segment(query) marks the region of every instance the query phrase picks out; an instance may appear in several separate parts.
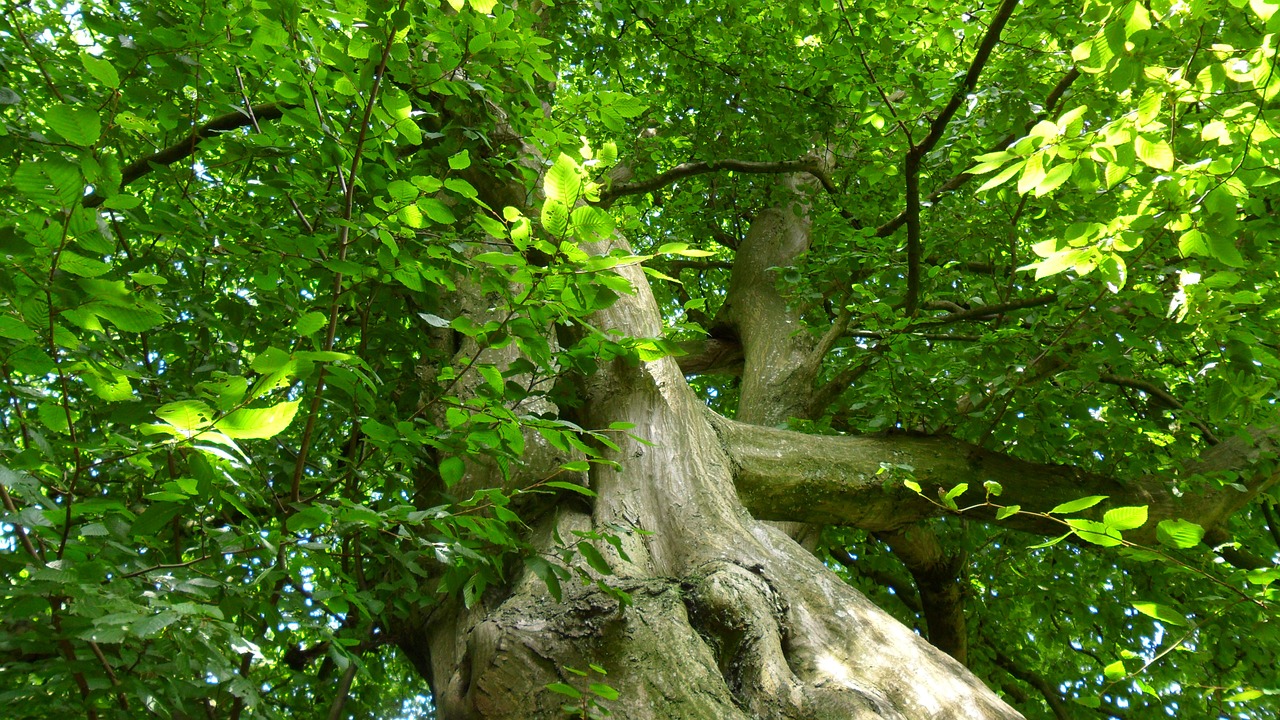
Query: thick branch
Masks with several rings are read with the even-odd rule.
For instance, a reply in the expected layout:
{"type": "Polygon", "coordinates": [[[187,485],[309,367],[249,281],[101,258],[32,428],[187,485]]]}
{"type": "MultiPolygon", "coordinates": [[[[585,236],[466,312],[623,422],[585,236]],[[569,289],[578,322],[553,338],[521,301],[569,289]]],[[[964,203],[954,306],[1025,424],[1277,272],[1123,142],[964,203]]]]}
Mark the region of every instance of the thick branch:
{"type": "Polygon", "coordinates": [[[838,191],[826,170],[815,159],[808,158],[800,160],[773,162],[744,161],[731,159],[701,162],[685,162],[652,178],[637,182],[618,184],[602,192],[600,204],[607,208],[620,197],[651,192],[684,178],[713,172],[730,171],[752,174],[772,174],[807,173],[818,179],[829,194],[836,194],[838,191]]]}
{"type": "MultiPolygon", "coordinates": [[[[1024,511],[1043,513],[1062,503],[1091,495],[1105,495],[1111,499],[1085,513],[1097,515],[1112,506],[1147,505],[1150,521],[1142,528],[1126,533],[1126,539],[1145,544],[1155,543],[1154,528],[1161,519],[1185,518],[1211,530],[1280,478],[1280,474],[1256,462],[1275,447],[1266,433],[1255,433],[1252,441],[1235,436],[1205,451],[1199,461],[1182,468],[1181,477],[1230,470],[1238,473],[1247,492],[1224,486],[1176,495],[1174,477],[1150,476],[1127,480],[1089,472],[1070,466],[1032,463],[951,438],[902,433],[874,436],[819,436],[742,424],[707,411],[734,465],[735,483],[741,502],[759,519],[845,525],[877,532],[895,530],[944,511],[904,488],[901,481],[910,477],[921,485],[927,498],[965,482],[973,489],[958,502],[980,503],[982,483],[994,479],[1005,488],[998,500],[1004,505],[1020,505],[1024,511]]],[[[1060,524],[1020,513],[1001,522],[1006,527],[1044,535],[1065,532],[1060,524]]],[[[987,521],[994,520],[993,508],[976,508],[967,515],[987,521]]]]}
{"type": "MultiPolygon", "coordinates": [[[[278,103],[267,103],[236,110],[214,118],[194,130],[184,139],[152,154],[131,163],[122,170],[122,187],[148,174],[156,167],[163,167],[179,161],[195,153],[200,142],[218,134],[250,126],[257,120],[258,122],[279,119],[289,106],[278,103]]],[[[83,205],[90,208],[97,207],[107,198],[95,191],[84,198],[83,205]]]]}
{"type": "Polygon", "coordinates": [[[740,342],[713,338],[706,338],[698,340],[681,343],[680,348],[685,354],[675,357],[681,371],[684,375],[706,374],[715,374],[738,375],[742,373],[744,361],[744,352],[740,342]]]}
{"type": "Polygon", "coordinates": [[[948,124],[959,108],[976,87],[978,79],[982,72],[1010,17],[1018,4],[1019,0],[1004,0],[996,11],[961,83],[956,89],[946,106],[931,123],[929,134],[911,150],[918,155],[922,156],[931,150],[942,137],[948,124]]]}
{"type": "Polygon", "coordinates": [[[953,657],[962,664],[967,664],[968,639],[964,613],[964,601],[960,579],[963,563],[963,555],[944,548],[936,533],[920,524],[902,529],[878,534],[878,538],[886,544],[909,571],[918,589],[930,643],[953,657]]]}

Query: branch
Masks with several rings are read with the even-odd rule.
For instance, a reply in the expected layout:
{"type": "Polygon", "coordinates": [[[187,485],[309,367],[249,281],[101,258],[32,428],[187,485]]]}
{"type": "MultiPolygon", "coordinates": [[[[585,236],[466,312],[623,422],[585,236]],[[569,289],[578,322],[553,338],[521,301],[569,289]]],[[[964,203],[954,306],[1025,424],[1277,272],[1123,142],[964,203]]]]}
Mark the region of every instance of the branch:
{"type": "MultiPolygon", "coordinates": [[[[741,501],[757,519],[843,525],[878,532],[891,531],[944,512],[901,486],[902,478],[918,481],[927,497],[965,482],[973,489],[967,497],[980,498],[983,481],[994,480],[1003,485],[1002,505],[1019,505],[1026,511],[1043,513],[1060,504],[1093,494],[1111,498],[1083,515],[1099,517],[1108,506],[1148,505],[1150,521],[1142,528],[1126,533],[1126,538],[1142,545],[1155,543],[1155,526],[1162,519],[1185,518],[1211,530],[1280,479],[1280,471],[1265,469],[1257,460],[1275,450],[1271,435],[1280,433],[1280,428],[1230,438],[1208,449],[1179,472],[1125,479],[1089,472],[1072,466],[1033,463],[948,437],[900,433],[871,436],[820,436],[738,423],[706,410],[733,464],[735,485],[741,501]],[[1239,474],[1245,489],[1206,487],[1199,491],[1175,495],[1174,475],[1182,477],[1229,470],[1239,474]],[[911,467],[910,475],[895,475],[903,464],[911,467]]],[[[1000,522],[1004,527],[1044,535],[1063,532],[1059,524],[1020,513],[1000,522]]],[[[984,521],[994,521],[994,508],[977,508],[965,515],[984,521]]]]}
{"type": "Polygon", "coordinates": [[[687,177],[727,170],[750,174],[770,174],[807,173],[818,179],[828,194],[835,195],[838,191],[826,170],[815,159],[808,158],[800,160],[773,162],[763,162],[736,160],[732,159],[681,163],[675,167],[650,179],[636,182],[617,184],[601,193],[600,205],[607,208],[620,197],[653,191],[687,177]]]}
{"type": "Polygon", "coordinates": [[[358,667],[356,661],[349,661],[349,665],[339,680],[338,689],[327,716],[331,720],[340,720],[344,706],[349,696],[352,683],[355,677],[358,667]]]}
{"type": "Polygon", "coordinates": [[[744,350],[740,342],[714,338],[706,338],[698,340],[680,343],[680,347],[684,354],[675,358],[682,373],[686,375],[705,374],[715,374],[738,375],[742,373],[745,359],[744,350]]]}
{"type": "Polygon", "coordinates": [[[890,589],[895,597],[899,599],[906,608],[914,613],[919,613],[923,610],[916,588],[889,573],[869,567],[864,563],[859,563],[848,550],[842,547],[831,547],[827,549],[835,560],[851,572],[866,578],[880,586],[890,589]]]}
{"type": "Polygon", "coordinates": [[[1009,311],[1053,304],[1058,299],[1055,293],[1035,297],[1016,300],[1005,303],[980,306],[934,318],[923,319],[916,325],[939,325],[970,320],[991,318],[1009,311]]]}
{"type": "MultiPolygon", "coordinates": [[[[1110,374],[1104,374],[1099,377],[1100,381],[1107,384],[1139,390],[1159,400],[1171,409],[1179,411],[1185,411],[1184,406],[1165,389],[1156,383],[1136,378],[1126,377],[1110,374]]],[[[1199,430],[1207,443],[1214,446],[1220,442],[1208,425],[1196,418],[1190,417],[1190,423],[1199,430]]]]}
{"type": "Polygon", "coordinates": [[[919,190],[920,166],[923,158],[941,139],[949,123],[964,101],[975,88],[979,77],[1019,0],[1004,0],[996,11],[961,83],[953,93],[948,103],[929,125],[929,132],[923,140],[908,150],[904,164],[905,194],[905,221],[907,229],[907,293],[904,310],[908,318],[916,313],[920,297],[921,235],[920,222],[921,202],[919,190]]]}
{"type": "MultiPolygon", "coordinates": [[[[164,167],[179,161],[195,153],[200,142],[218,134],[253,125],[255,121],[275,120],[281,118],[289,105],[277,103],[268,103],[235,110],[214,118],[197,128],[182,140],[150,155],[131,163],[122,170],[121,188],[149,173],[157,167],[164,167]]],[[[83,205],[88,208],[99,207],[107,198],[95,191],[84,198],[83,205]]]]}
{"type": "MultiPolygon", "coordinates": [[[[1053,89],[1047,97],[1044,111],[1031,120],[1025,125],[1024,132],[1028,131],[1039,121],[1054,114],[1057,108],[1057,104],[1068,89],[1080,75],[1079,69],[1072,67],[1053,89]]],[[[929,195],[926,202],[934,203],[943,195],[957,189],[975,176],[962,172],[947,180],[929,195]]],[[[899,229],[906,222],[907,216],[905,211],[876,229],[875,236],[886,237],[899,229]]],[[[1005,149],[1019,138],[1019,134],[1010,133],[988,148],[985,152],[994,152],[1005,149]]]]}
{"type": "Polygon", "coordinates": [[[994,659],[996,664],[1014,677],[1028,684],[1040,693],[1058,720],[1072,720],[1072,715],[1063,701],[1051,684],[1043,677],[1019,665],[1009,658],[998,651],[994,651],[994,659]]]}
{"type": "Polygon", "coordinates": [[[964,602],[960,578],[964,562],[963,555],[946,550],[934,531],[920,525],[916,525],[901,530],[876,534],[877,538],[884,542],[909,571],[918,589],[930,643],[953,657],[962,664],[967,665],[968,636],[964,613],[964,602]]]}

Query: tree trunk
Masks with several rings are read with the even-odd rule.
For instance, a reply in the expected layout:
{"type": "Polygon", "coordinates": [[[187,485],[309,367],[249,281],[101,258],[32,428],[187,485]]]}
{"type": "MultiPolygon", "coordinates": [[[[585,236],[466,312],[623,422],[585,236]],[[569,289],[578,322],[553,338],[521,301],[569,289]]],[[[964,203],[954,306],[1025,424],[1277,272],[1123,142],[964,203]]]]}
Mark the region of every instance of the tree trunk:
{"type": "MultiPolygon", "coordinates": [[[[400,631],[401,644],[430,682],[440,719],[564,717],[566,697],[545,688],[559,682],[585,691],[589,682],[605,682],[619,692],[617,700],[601,703],[620,719],[707,718],[1020,718],[957,661],[936,649],[868,601],[779,528],[753,518],[738,499],[724,420],[713,415],[693,394],[673,357],[637,365],[617,359],[584,381],[585,404],[575,419],[586,428],[604,428],[617,421],[634,425],[630,432],[653,445],[628,439],[608,456],[618,467],[594,466],[589,484],[597,494],[589,511],[562,500],[532,531],[548,555],[559,539],[590,531],[620,534],[629,563],[604,542],[599,544],[614,573],[601,579],[631,596],[626,606],[592,583],[565,588],[562,601],[554,600],[540,579],[524,570],[507,589],[490,591],[469,610],[454,602],[435,609],[417,628],[400,631]],[[581,678],[565,668],[586,669],[590,663],[605,669],[608,677],[581,678]]],[[[800,411],[812,390],[812,372],[807,372],[813,341],[789,315],[766,268],[784,265],[808,246],[808,223],[800,206],[763,212],[739,254],[726,315],[743,340],[747,368],[740,417],[773,425],[800,411]]],[[[594,317],[595,327],[637,337],[659,337],[662,319],[642,272],[631,266],[620,271],[637,290],[594,317]]]]}

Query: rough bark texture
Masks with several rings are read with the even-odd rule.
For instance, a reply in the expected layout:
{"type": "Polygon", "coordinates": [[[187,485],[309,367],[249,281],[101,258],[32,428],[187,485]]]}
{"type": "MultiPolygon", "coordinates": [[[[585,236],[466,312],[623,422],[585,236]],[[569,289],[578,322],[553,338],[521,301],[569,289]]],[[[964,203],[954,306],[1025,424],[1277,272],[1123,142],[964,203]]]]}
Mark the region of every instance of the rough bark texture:
{"type": "MultiPolygon", "coordinates": [[[[634,603],[626,607],[594,586],[568,587],[561,603],[552,599],[540,581],[526,573],[504,591],[492,591],[471,609],[449,604],[434,610],[402,643],[430,680],[441,719],[562,717],[563,697],[544,689],[549,682],[576,683],[564,667],[603,666],[621,698],[609,705],[616,718],[707,718],[1015,718],[1020,716],[960,665],[870,603],[779,528],[753,517],[743,505],[734,484],[744,478],[734,422],[712,415],[693,394],[674,358],[635,365],[617,360],[586,380],[578,422],[589,428],[625,421],[653,446],[627,440],[613,456],[619,468],[596,468],[589,479],[598,496],[589,511],[566,502],[552,510],[535,529],[535,539],[550,549],[555,534],[623,527],[647,532],[622,532],[630,563],[607,551],[615,574],[606,580],[630,594],[634,603]]],[[[771,210],[760,217],[738,257],[731,294],[732,324],[743,338],[746,358],[742,415],[758,422],[777,423],[798,412],[812,391],[811,342],[789,315],[766,269],[786,263],[809,244],[803,208],[771,210]]],[[[660,335],[660,316],[642,272],[622,269],[637,291],[596,316],[594,326],[643,337],[660,335]]]]}
{"type": "MultiPolygon", "coordinates": [[[[1165,479],[1149,478],[1127,483],[1061,466],[1036,465],[948,438],[898,434],[870,437],[811,436],[775,428],[812,407],[823,342],[809,334],[775,288],[770,268],[788,265],[810,245],[802,188],[788,181],[791,204],[761,213],[738,252],[725,307],[717,321],[742,354],[709,366],[732,366],[743,375],[738,419],[717,416],[695,397],[673,357],[636,365],[616,360],[582,382],[576,421],[590,429],[624,421],[653,445],[627,440],[610,457],[618,468],[595,467],[588,480],[597,495],[589,507],[566,497],[536,518],[534,541],[551,553],[556,539],[591,531],[620,532],[629,561],[602,545],[614,573],[605,580],[632,596],[627,607],[594,585],[567,587],[562,601],[552,599],[542,582],[526,571],[506,589],[493,589],[470,609],[447,603],[399,633],[401,644],[430,681],[440,716],[446,720],[562,717],[564,697],[544,689],[553,681],[584,687],[565,667],[603,666],[621,697],[608,705],[614,717],[630,719],[1020,718],[961,664],[968,650],[958,578],[962,562],[915,522],[940,514],[939,507],[904,489],[899,477],[877,475],[883,463],[909,465],[928,495],[961,482],[1001,481],[1002,502],[1041,511],[1088,494],[1112,495],[1122,504],[1149,504],[1153,518],[1190,517],[1211,528],[1276,479],[1268,474],[1244,479],[1249,491],[1226,490],[1178,499],[1165,479]],[[948,656],[878,609],[795,540],[796,523],[842,524],[874,531],[894,550],[914,578],[931,638],[948,656]]],[[[643,274],[635,266],[620,271],[637,290],[593,318],[593,327],[641,338],[661,335],[661,317],[643,274]]],[[[1191,472],[1247,466],[1258,445],[1237,439],[1215,446],[1191,472]]],[[[470,467],[465,483],[497,483],[492,468],[470,467]]],[[[1060,529],[1034,518],[1012,521],[1016,527],[1040,534],[1060,529]]],[[[547,448],[531,441],[530,465],[547,468],[564,459],[539,457],[547,448]]]]}

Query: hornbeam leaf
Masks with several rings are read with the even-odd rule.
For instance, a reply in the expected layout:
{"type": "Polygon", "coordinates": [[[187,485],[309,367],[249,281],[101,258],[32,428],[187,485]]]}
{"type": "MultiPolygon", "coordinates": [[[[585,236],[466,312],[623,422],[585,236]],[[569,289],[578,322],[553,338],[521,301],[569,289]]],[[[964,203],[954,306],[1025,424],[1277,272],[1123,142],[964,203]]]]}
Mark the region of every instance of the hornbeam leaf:
{"type": "Polygon", "coordinates": [[[1258,16],[1263,22],[1267,22],[1275,13],[1280,8],[1280,4],[1269,2],[1266,0],[1250,0],[1250,7],[1258,16]]]}
{"type": "Polygon", "coordinates": [[[1201,542],[1205,534],[1204,529],[1196,523],[1180,519],[1164,520],[1157,524],[1157,540],[1165,545],[1181,549],[1193,548],[1201,542]]]}
{"type": "Polygon", "coordinates": [[[1134,147],[1137,157],[1149,166],[1162,170],[1172,170],[1174,162],[1174,154],[1172,148],[1162,139],[1151,141],[1140,135],[1136,138],[1134,147]]]}
{"type": "Polygon", "coordinates": [[[1056,189],[1064,183],[1071,177],[1074,167],[1074,163],[1063,163],[1052,168],[1035,188],[1034,193],[1037,198],[1049,193],[1056,189]]]}
{"type": "Polygon", "coordinates": [[[1122,543],[1117,530],[1105,524],[1090,520],[1077,518],[1071,518],[1067,522],[1079,538],[1087,542],[1105,547],[1113,547],[1122,543]]]}
{"type": "Polygon", "coordinates": [[[1130,506],[1111,509],[1104,514],[1103,523],[1109,527],[1119,530],[1128,530],[1138,528],[1145,524],[1148,518],[1148,511],[1147,506],[1130,506]]]}
{"type": "Polygon", "coordinates": [[[74,144],[81,146],[92,146],[100,139],[101,129],[100,121],[97,113],[91,109],[61,104],[52,107],[45,113],[45,121],[47,125],[64,138],[74,144]]]}
{"type": "Polygon", "coordinates": [[[273,437],[286,429],[295,417],[299,401],[289,401],[267,408],[246,408],[234,411],[216,422],[216,428],[232,439],[264,439],[273,437]]]}
{"type": "Polygon", "coordinates": [[[1048,511],[1051,514],[1067,514],[1076,512],[1094,506],[1109,496],[1089,496],[1061,504],[1048,511]]]}
{"type": "Polygon", "coordinates": [[[574,208],[571,214],[571,220],[574,235],[585,240],[595,241],[607,238],[614,232],[615,226],[612,216],[607,212],[596,207],[585,205],[574,208]]]}
{"type": "Polygon", "coordinates": [[[997,520],[1002,520],[1017,514],[1021,509],[1021,505],[1012,505],[1000,508],[997,512],[996,517],[997,520]]]}
{"type": "Polygon", "coordinates": [[[544,228],[547,232],[556,237],[562,237],[566,235],[568,230],[569,211],[567,205],[555,199],[549,198],[544,202],[541,214],[541,220],[544,228]]]}
{"type": "Polygon", "coordinates": [[[1169,625],[1184,627],[1191,625],[1185,616],[1169,607],[1153,602],[1140,602],[1133,604],[1133,608],[1139,612],[1169,625]]]}
{"type": "Polygon", "coordinates": [[[102,84],[113,89],[118,88],[120,84],[118,73],[109,61],[96,57],[82,49],[78,57],[88,73],[102,84]]]}
{"type": "Polygon", "coordinates": [[[155,411],[156,416],[170,425],[189,434],[206,428],[212,423],[215,414],[211,407],[203,402],[194,400],[185,400],[169,403],[162,406],[155,411]]]}
{"type": "MultiPolygon", "coordinates": [[[[547,199],[557,201],[566,206],[571,205],[578,200],[581,192],[584,175],[584,171],[579,165],[566,155],[561,153],[553,165],[547,172],[544,183],[544,193],[547,199]]],[[[563,233],[553,233],[559,235],[563,233]]]]}
{"type": "Polygon", "coordinates": [[[981,192],[999,186],[1021,171],[1026,161],[1020,161],[1012,164],[1004,170],[977,188],[976,192],[981,192]]]}

